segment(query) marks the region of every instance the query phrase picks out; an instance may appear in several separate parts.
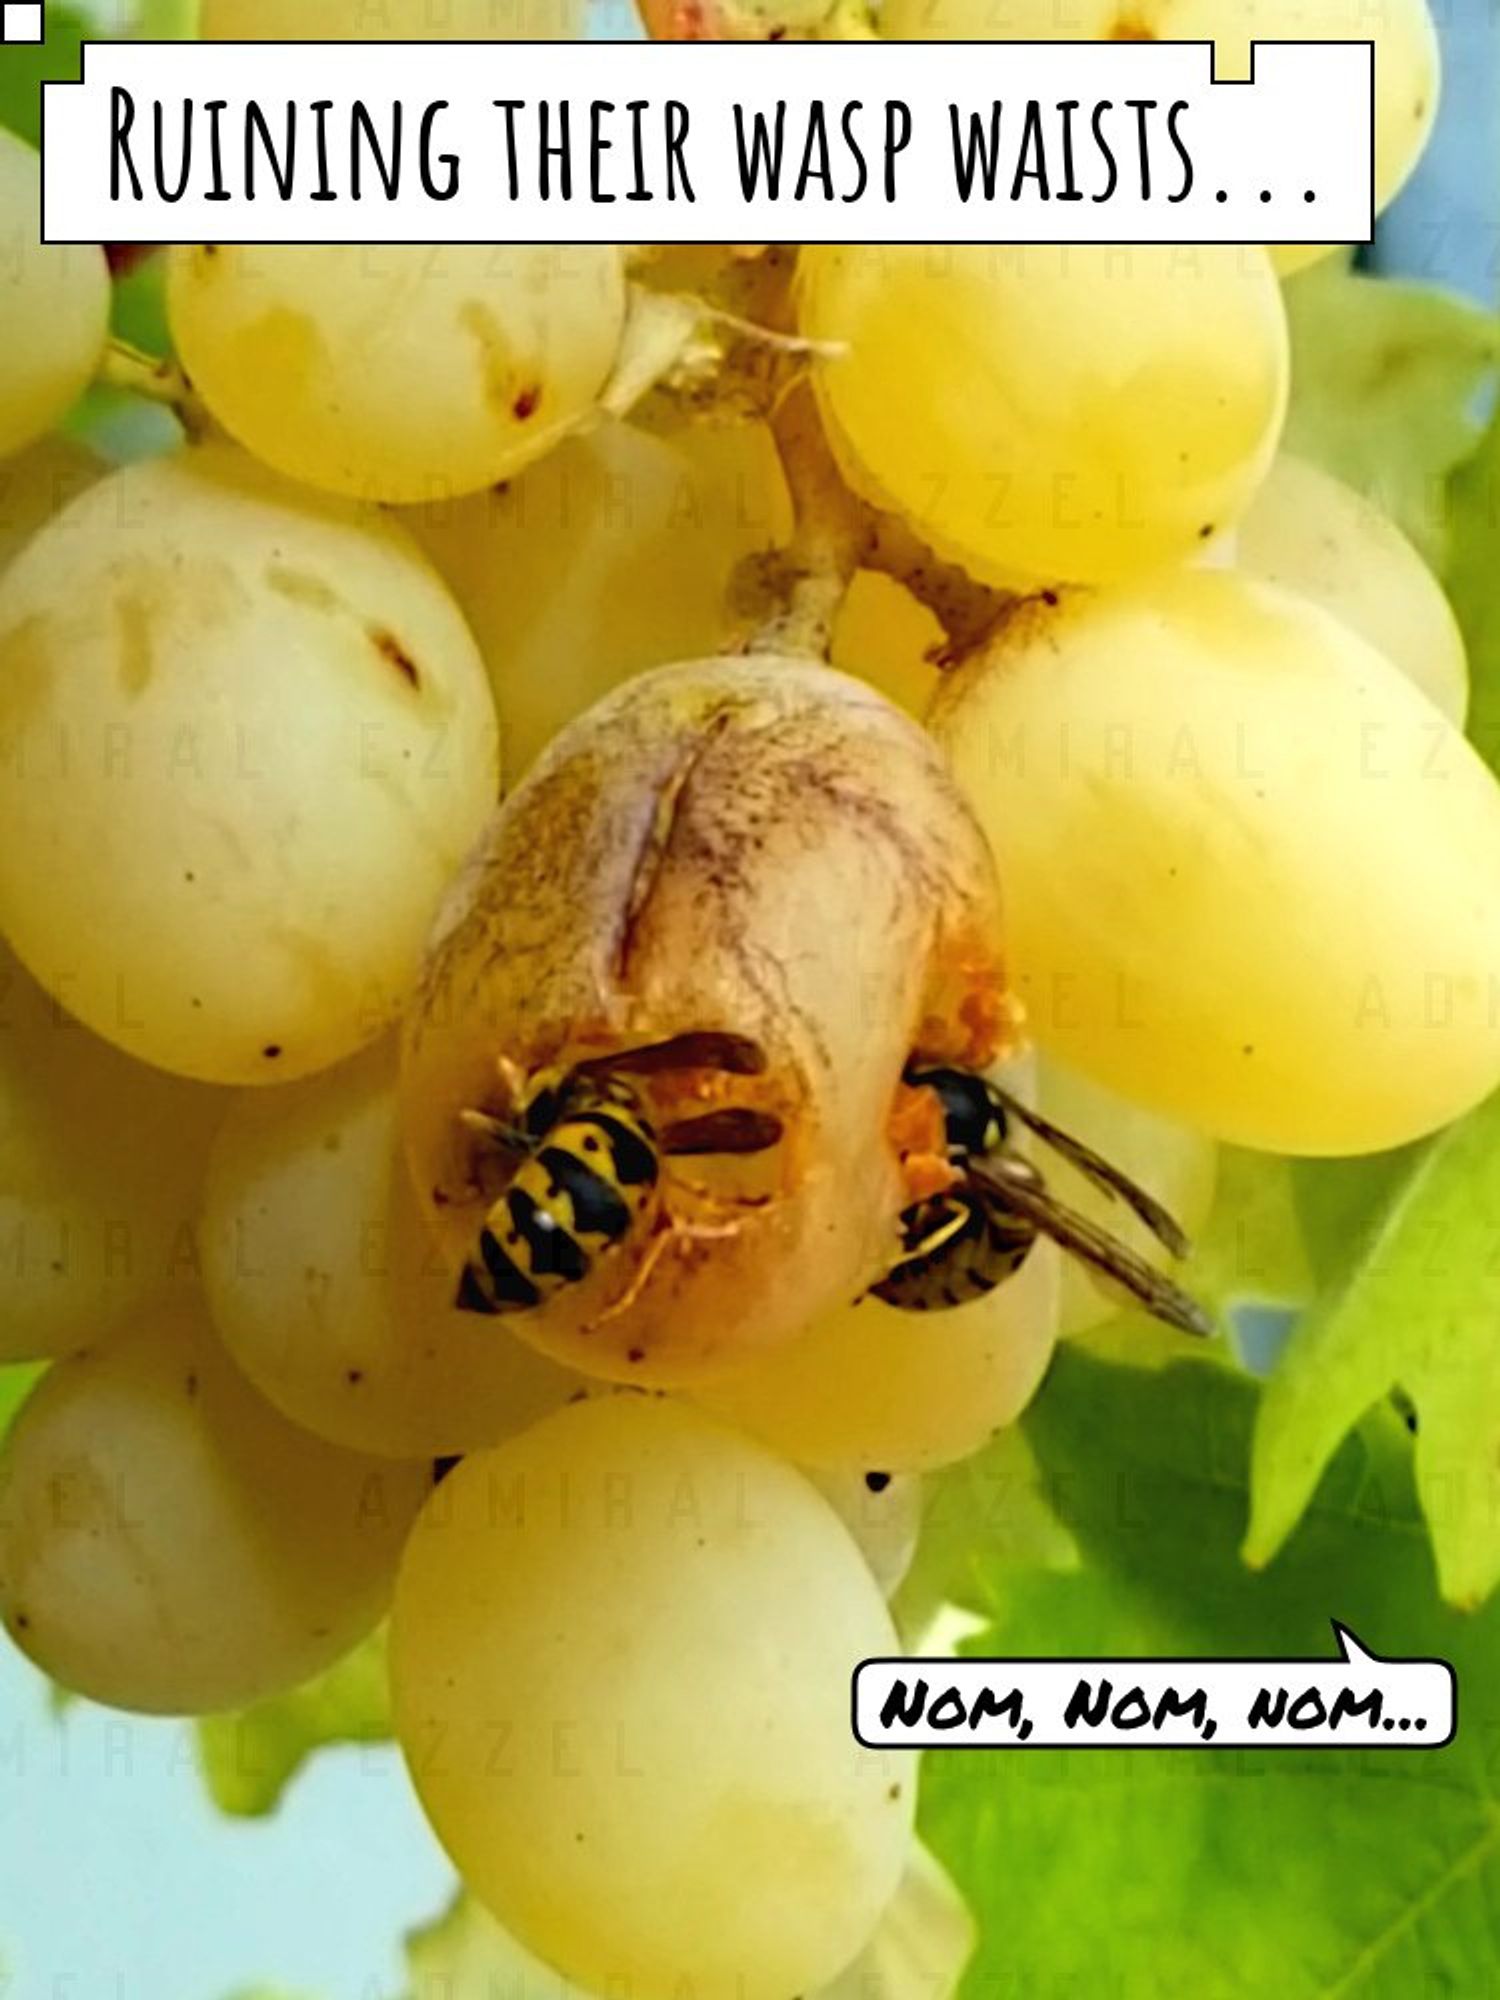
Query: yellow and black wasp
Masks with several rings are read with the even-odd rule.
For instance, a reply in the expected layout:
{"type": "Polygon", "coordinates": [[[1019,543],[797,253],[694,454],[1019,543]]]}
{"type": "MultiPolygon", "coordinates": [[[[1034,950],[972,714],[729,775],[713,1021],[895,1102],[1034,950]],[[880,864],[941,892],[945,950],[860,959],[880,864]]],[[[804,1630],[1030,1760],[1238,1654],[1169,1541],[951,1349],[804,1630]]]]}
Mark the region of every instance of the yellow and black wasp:
{"type": "Polygon", "coordinates": [[[475,1250],[462,1271],[455,1303],[460,1310],[491,1317],[526,1312],[589,1275],[600,1259],[643,1231],[657,1204],[664,1157],[756,1153],[774,1147],[782,1137],[782,1121],[763,1111],[729,1106],[673,1123],[657,1134],[640,1080],[668,1070],[705,1069],[736,1075],[760,1075],[765,1063],[759,1047],[739,1036],[698,1034],[541,1073],[531,1080],[516,1125],[473,1112],[464,1121],[484,1142],[515,1165],[506,1186],[485,1217],[475,1250]]]}
{"type": "Polygon", "coordinates": [[[912,1065],[905,1076],[907,1086],[935,1093],[943,1116],[947,1158],[959,1178],[952,1188],[913,1205],[901,1216],[902,1256],[872,1293],[894,1307],[921,1313],[955,1308],[998,1287],[1019,1270],[1040,1238],[1048,1237],[1100,1275],[1120,1285],[1150,1314],[1185,1332],[1208,1336],[1215,1330],[1205,1310],[1178,1285],[1108,1233],[1052,1196],[1039,1170],[1013,1145],[1013,1127],[1023,1126],[1098,1187],[1125,1204],[1175,1258],[1183,1258],[1190,1248],[1181,1228],[1159,1203],[1094,1151],[1036,1114],[997,1084],[971,1071],[912,1065]]]}

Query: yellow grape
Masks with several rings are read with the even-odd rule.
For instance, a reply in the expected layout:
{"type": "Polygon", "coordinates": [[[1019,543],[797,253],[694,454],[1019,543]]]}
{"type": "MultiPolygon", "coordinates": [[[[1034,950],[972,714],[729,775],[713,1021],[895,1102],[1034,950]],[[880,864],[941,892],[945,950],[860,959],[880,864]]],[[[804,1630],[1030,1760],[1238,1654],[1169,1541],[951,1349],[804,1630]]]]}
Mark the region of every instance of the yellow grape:
{"type": "Polygon", "coordinates": [[[1238,528],[1236,562],[1241,569],[1319,603],[1379,649],[1416,684],[1457,727],[1463,727],[1469,696],[1468,664],[1462,633],[1439,583],[1398,527],[1364,496],[1311,463],[1283,453],[1238,528]]]}
{"type": "Polygon", "coordinates": [[[431,1467],[377,1461],[337,1450],[289,1424],[248,1387],[216,1345],[199,1304],[181,1302],[147,1317],[102,1352],[60,1362],[41,1380],[0,1448],[0,1620],[22,1651],[62,1686],[115,1707],[164,1714],[205,1713],[244,1705],[291,1687],[328,1666],[374,1626],[385,1610],[403,1538],[431,1482],[431,1467]]]}
{"type": "Polygon", "coordinates": [[[101,480],[46,527],[0,578],[0,922],[29,970],[95,1031],[148,1062],[211,1082],[274,1082],[325,1067],[381,1034],[405,999],[438,898],[493,806],[498,784],[494,712],[479,657],[456,606],[408,538],[381,515],[291,488],[239,453],[213,447],[140,464],[101,480]]]}
{"type": "Polygon", "coordinates": [[[246,40],[457,41],[573,39],[583,34],[585,0],[202,0],[200,35],[207,40],[246,40]]]}
{"type": "Polygon", "coordinates": [[[1395,1147],[1461,1115],[1500,1081],[1500,790],[1473,750],[1405,676],[1323,609],[1237,573],[1186,572],[1132,589],[1030,604],[1002,630],[989,653],[947,680],[933,724],[993,842],[1006,888],[1008,943],[1035,1034],[1045,1048],[1129,1098],[1230,1141],[1290,1153],[1341,1154],[1395,1147]]]}
{"type": "Polygon", "coordinates": [[[484,654],[501,719],[508,778],[520,778],[563,726],[641,669],[716,651],[731,635],[728,580],[741,558],[784,542],[790,530],[790,508],[775,448],[764,426],[699,427],[665,440],[613,420],[564,443],[510,485],[462,501],[419,508],[406,517],[461,605],[484,654]]]}
{"type": "Polygon", "coordinates": [[[1110,581],[1186,558],[1234,523],[1271,462],[1284,418],[1288,387],[1288,334],[1279,288],[1264,251],[1237,247],[983,246],[806,247],[799,266],[800,323],[808,337],[845,345],[847,352],[819,363],[815,381],[829,437],[852,482],[869,500],[898,512],[941,554],[996,585],[1110,581]]]}
{"type": "Polygon", "coordinates": [[[1051,1248],[1040,1246],[1013,1280],[970,1305],[919,1317],[872,1298],[832,1308],[789,1343],[728,1374],[716,1374],[695,1391],[695,1402],[762,1439],[769,1447],[809,1466],[914,1473],[965,1459],[1025,1410],[1046,1372],[1057,1330],[1059,1265],[1051,1248]]]}
{"type": "Polygon", "coordinates": [[[106,473],[108,467],[85,448],[60,435],[45,438],[12,459],[0,459],[0,574],[35,534],[65,506],[106,473]]]}
{"type": "Polygon", "coordinates": [[[281,1090],[241,1094],[218,1137],[204,1191],[201,1235],[204,1282],[218,1330],[247,1377],[292,1421],[351,1449],[402,1457],[443,1456],[491,1444],[565,1402],[579,1384],[518,1339],[511,1328],[452,1310],[453,1277],[432,1250],[398,1148],[394,1049],[384,1044],[332,1071],[281,1090]]]}
{"type": "MultiPolygon", "coordinates": [[[[1249,75],[1251,41],[1341,40],[1372,41],[1375,47],[1375,208],[1381,212],[1405,183],[1427,144],[1438,109],[1442,57],[1428,0],[1251,0],[1064,0],[883,0],[881,23],[886,36],[903,39],[1134,40],[1213,41],[1216,74],[1225,79],[1249,75]]],[[[1289,245],[1272,248],[1277,267],[1285,276],[1321,258],[1332,246],[1289,245]]]]}
{"type": "Polygon", "coordinates": [[[833,633],[831,664],[872,684],[890,700],[919,718],[924,715],[938,687],[938,672],[928,655],[943,647],[944,633],[936,617],[903,587],[885,575],[870,571],[858,571],[843,602],[833,633]]]}
{"type": "Polygon", "coordinates": [[[41,175],[39,156],[19,138],[0,127],[0,419],[0,457],[14,453],[49,431],[77,401],[100,365],[108,333],[110,282],[104,252],[96,246],[43,245],[40,241],[41,175]]]}
{"type": "Polygon", "coordinates": [[[620,252],[612,246],[181,246],[170,257],[168,299],[173,338],[187,370],[216,418],[252,453],[295,480],[367,501],[412,503],[470,493],[508,478],[553,447],[590,412],[614,362],[624,321],[625,287],[620,252]]]}
{"type": "Polygon", "coordinates": [[[176,1279],[185,1281],[194,1268],[193,1228],[198,1189],[210,1141],[226,1104],[222,1094],[185,1083],[130,1060],[85,1030],[45,994],[0,944],[0,1364],[59,1355],[101,1344],[176,1279]]]}
{"type": "MultiPolygon", "coordinates": [[[[1207,1220],[1213,1203],[1217,1169],[1217,1146],[1208,1136],[1126,1100],[1048,1057],[1038,1064],[1038,1107],[1051,1122],[1086,1143],[1160,1202],[1192,1238],[1207,1220]]],[[[1170,1261],[1152,1234],[1121,1205],[1049,1151],[1046,1174],[1053,1193],[1153,1263],[1163,1267],[1170,1261]]],[[[1076,1259],[1063,1259],[1060,1331],[1067,1338],[1106,1322],[1130,1303],[1120,1292],[1100,1285],[1076,1259]]]]}
{"type": "Polygon", "coordinates": [[[398,1736],[431,1821],[469,1886],[526,1948],[587,1989],[659,2000],[690,1990],[702,2000],[791,2000],[840,1972],[868,1942],[895,1890],[907,1854],[915,1796],[910,1765],[859,1748],[849,1730],[849,1673],[860,1658],[895,1651],[896,1637],[880,1593],[842,1522],[802,1476],[754,1444],[674,1402],[623,1395],[579,1403],[455,1469],[422,1513],[401,1566],[392,1625],[391,1674],[398,1736]]]}

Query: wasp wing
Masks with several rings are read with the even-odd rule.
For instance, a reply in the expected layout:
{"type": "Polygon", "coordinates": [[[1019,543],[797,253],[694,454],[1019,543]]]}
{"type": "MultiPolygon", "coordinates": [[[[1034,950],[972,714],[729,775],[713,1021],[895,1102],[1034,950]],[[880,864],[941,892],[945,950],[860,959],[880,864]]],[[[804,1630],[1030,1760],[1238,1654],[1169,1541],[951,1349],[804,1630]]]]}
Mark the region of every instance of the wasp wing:
{"type": "Polygon", "coordinates": [[[773,1114],[747,1108],[725,1107],[704,1115],[667,1126],[663,1136],[663,1151],[675,1157],[718,1155],[748,1155],[768,1151],[779,1143],[785,1134],[782,1120],[773,1114]]]}
{"type": "Polygon", "coordinates": [[[1150,1315],[1189,1334],[1210,1338],[1216,1330],[1208,1312],[1182,1288],[1104,1230],[1054,1198],[1031,1174],[1007,1175],[1003,1162],[967,1162],[966,1172],[970,1185],[986,1198],[1027,1218],[1044,1234],[1097,1273],[1121,1285],[1150,1315]]]}
{"type": "Polygon", "coordinates": [[[1186,1258],[1191,1248],[1187,1236],[1173,1216],[1151,1195],[1087,1145],[1057,1127],[998,1086],[989,1086],[1006,1111],[1099,1188],[1128,1207],[1176,1259],[1186,1258]]]}
{"type": "Polygon", "coordinates": [[[767,1056],[761,1045],[747,1037],[716,1031],[686,1033],[670,1040],[590,1058],[575,1065],[573,1073],[585,1075],[603,1072],[648,1076],[670,1071],[704,1069],[737,1076],[760,1076],[767,1070],[767,1056]]]}

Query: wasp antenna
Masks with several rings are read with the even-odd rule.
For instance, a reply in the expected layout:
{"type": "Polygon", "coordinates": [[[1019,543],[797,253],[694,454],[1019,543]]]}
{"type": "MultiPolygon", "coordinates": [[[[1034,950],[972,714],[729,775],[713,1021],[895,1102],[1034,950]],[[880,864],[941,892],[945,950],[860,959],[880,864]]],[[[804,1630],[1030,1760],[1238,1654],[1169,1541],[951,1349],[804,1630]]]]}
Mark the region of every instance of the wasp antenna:
{"type": "Polygon", "coordinates": [[[501,1150],[510,1151],[528,1151],[529,1142],[525,1134],[501,1120],[479,1110],[467,1109],[459,1112],[459,1123],[466,1131],[501,1150]]]}
{"type": "Polygon", "coordinates": [[[999,1086],[990,1083],[991,1092],[1010,1114],[1100,1189],[1127,1206],[1179,1261],[1189,1256],[1191,1244],[1180,1224],[1154,1197],[1091,1148],[1054,1125],[999,1086]]]}
{"type": "Polygon", "coordinates": [[[1194,1337],[1213,1337],[1217,1329],[1209,1312],[1184,1289],[1104,1230],[1053,1197],[1027,1162],[973,1161],[966,1163],[966,1177],[971,1187],[989,1202],[1026,1218],[1041,1232],[1093,1270],[1124,1287],[1150,1315],[1194,1337]]]}

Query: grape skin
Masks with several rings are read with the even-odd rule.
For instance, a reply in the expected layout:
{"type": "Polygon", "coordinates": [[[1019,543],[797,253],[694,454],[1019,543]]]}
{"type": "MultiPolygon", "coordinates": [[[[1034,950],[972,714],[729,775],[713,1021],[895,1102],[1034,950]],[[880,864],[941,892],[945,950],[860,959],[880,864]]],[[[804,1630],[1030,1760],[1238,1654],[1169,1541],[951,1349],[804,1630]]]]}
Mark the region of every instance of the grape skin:
{"type": "Polygon", "coordinates": [[[387,1605],[400,1546],[430,1484],[430,1467],[379,1462],[336,1450],[286,1423],[245,1384],[216,1346],[199,1304],[181,1302],[146,1317],[103,1352],[60,1362],[41,1381],[0,1448],[0,1619],[23,1652],[63,1687],[119,1708],[153,1714],[198,1714],[241,1706],[287,1689],[324,1669],[374,1627],[387,1605]]]}
{"type": "Polygon", "coordinates": [[[99,482],[40,533],[0,580],[0,843],[0,923],[31,972],[99,1034],[146,1061],[213,1083],[277,1082],[324,1067],[379,1037],[404,1000],[440,893],[492,807],[498,786],[496,725],[482,666],[457,608],[406,537],[382,517],[289,488],[240,454],[214,446],[134,466],[99,482]]]}
{"type": "Polygon", "coordinates": [[[1475,753],[1403,674],[1323,609],[1240,574],[1199,572],[1027,609],[1003,629],[988,655],[949,678],[932,723],[995,847],[1006,887],[1008,939],[1033,1032],[1042,1047],[1129,1098],[1228,1141],[1301,1155],[1357,1153],[1391,1147],[1443,1126],[1489,1094],[1500,1070],[1500,790],[1475,753]]]}
{"type": "Polygon", "coordinates": [[[1239,568],[1320,604],[1389,658],[1461,730],[1468,710],[1469,676],[1464,639],[1441,586],[1401,530],[1364,496],[1312,463],[1283,453],[1237,530],[1235,561],[1239,568]]]}
{"type": "Polygon", "coordinates": [[[447,1456],[494,1443],[563,1403],[578,1389],[578,1379],[543,1359],[511,1330],[453,1310],[453,1281],[422,1225],[400,1151],[394,1048],[387,1042],[333,1071],[277,1091],[241,1094],[219,1133],[204,1188],[200,1237],[204,1284],[218,1330],[249,1380],[291,1420],[348,1449],[407,1458],[447,1456]]]}
{"type": "Polygon", "coordinates": [[[690,1989],[704,2000],[789,2000],[839,1973],[867,1943],[895,1891],[907,1853],[914,1801],[910,1764],[861,1750],[848,1730],[848,1676],[859,1658],[896,1651],[896,1636],[877,1588],[843,1525],[803,1477],[755,1446],[677,1404],[625,1395],[580,1403],[455,1470],[422,1514],[401,1567],[392,1626],[392,1677],[398,1735],[428,1814],[471,1888],[526,1948],[584,1987],[656,2000],[690,1989]]]}
{"type": "Polygon", "coordinates": [[[0,370],[0,458],[19,451],[51,429],[81,396],[101,362],[108,333],[110,282],[104,253],[95,246],[44,245],[38,239],[37,219],[41,210],[40,156],[10,132],[0,127],[0,325],[5,330],[0,370]]]}
{"type": "Polygon", "coordinates": [[[0,460],[0,575],[39,530],[109,469],[91,452],[62,435],[42,439],[14,458],[0,460]]]}
{"type": "Polygon", "coordinates": [[[804,248],[799,264],[800,328],[808,337],[845,345],[846,353],[820,363],[814,379],[829,438],[851,483],[870,501],[900,513],[942,555],[997,586],[1111,581],[1189,557],[1233,525],[1270,465],[1285,415],[1289,370],[1286,318],[1269,260],[1255,248],[1052,247],[804,248]]]}
{"type": "Polygon", "coordinates": [[[611,246],[207,246],[178,247],[168,265],[168,307],[174,343],[193,382],[218,420],[246,448],[286,476],[369,502],[416,503],[471,493],[512,476],[554,446],[589,413],[615,359],[624,319],[625,287],[620,252],[611,246]]]}

